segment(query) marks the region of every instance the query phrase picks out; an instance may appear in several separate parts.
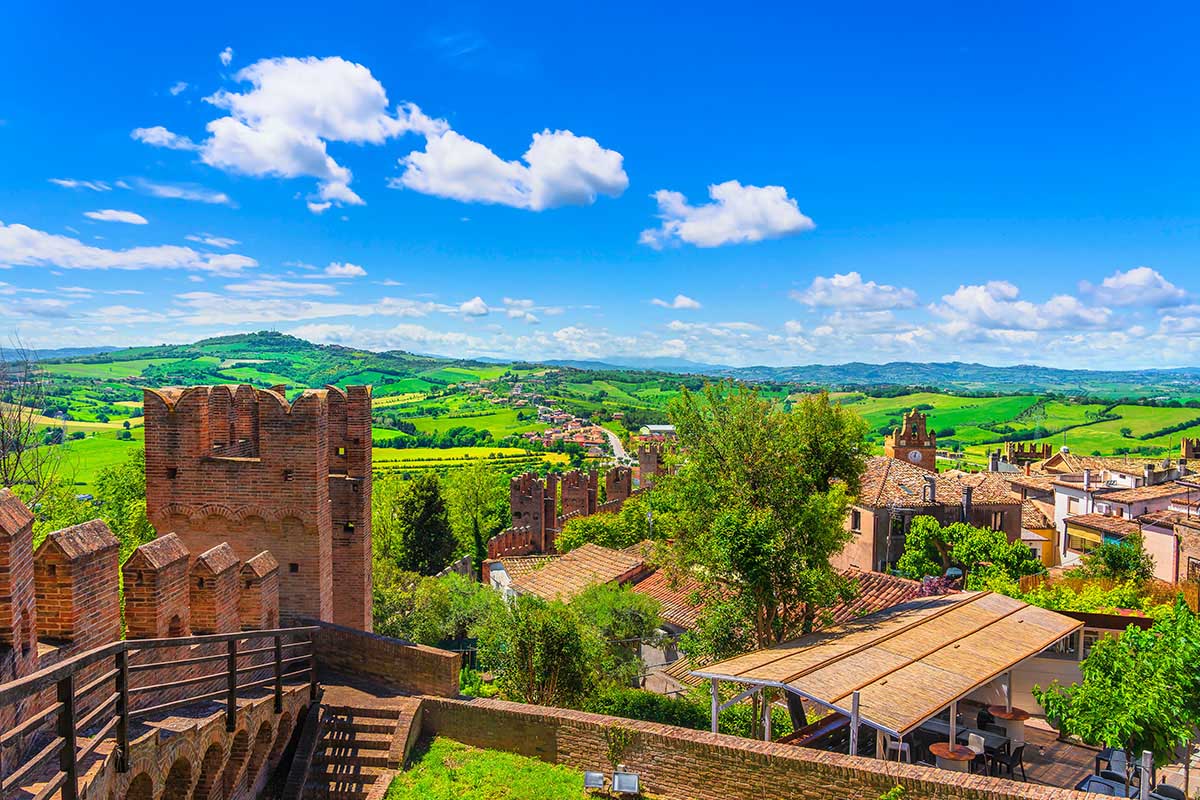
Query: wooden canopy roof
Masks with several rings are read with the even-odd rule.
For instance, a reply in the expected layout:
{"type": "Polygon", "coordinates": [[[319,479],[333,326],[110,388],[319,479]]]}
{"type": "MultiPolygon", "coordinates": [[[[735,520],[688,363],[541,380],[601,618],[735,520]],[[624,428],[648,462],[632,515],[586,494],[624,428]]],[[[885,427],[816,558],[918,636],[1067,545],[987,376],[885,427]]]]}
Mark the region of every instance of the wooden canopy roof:
{"type": "Polygon", "coordinates": [[[849,716],[853,692],[859,692],[861,722],[899,737],[909,732],[944,708],[1081,627],[1083,622],[992,592],[969,592],[913,600],[856,620],[769,648],[734,657],[693,672],[697,677],[784,688],[849,716]]]}

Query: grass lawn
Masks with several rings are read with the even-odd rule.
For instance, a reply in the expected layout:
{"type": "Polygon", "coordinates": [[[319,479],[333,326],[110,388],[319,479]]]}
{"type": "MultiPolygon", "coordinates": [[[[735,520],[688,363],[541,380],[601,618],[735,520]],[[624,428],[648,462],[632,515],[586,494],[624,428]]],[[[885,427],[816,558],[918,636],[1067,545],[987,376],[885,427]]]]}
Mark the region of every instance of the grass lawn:
{"type": "Polygon", "coordinates": [[[420,743],[414,751],[412,767],[397,775],[387,791],[386,800],[578,800],[584,796],[582,773],[560,765],[553,765],[531,758],[495,751],[476,749],[448,739],[436,738],[420,743]]]}
{"type": "Polygon", "coordinates": [[[78,440],[70,440],[56,447],[61,448],[61,472],[68,480],[72,480],[80,493],[89,493],[93,491],[95,481],[100,471],[107,467],[115,466],[124,462],[135,452],[144,447],[144,432],[140,427],[132,430],[132,440],[118,440],[115,432],[104,433],[78,440]]]}

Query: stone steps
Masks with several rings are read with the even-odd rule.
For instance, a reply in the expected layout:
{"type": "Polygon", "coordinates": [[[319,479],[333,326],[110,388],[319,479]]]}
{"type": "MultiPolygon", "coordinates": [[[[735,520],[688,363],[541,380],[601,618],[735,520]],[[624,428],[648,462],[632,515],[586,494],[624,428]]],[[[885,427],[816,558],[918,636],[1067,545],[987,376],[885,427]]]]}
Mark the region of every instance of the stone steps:
{"type": "Polygon", "coordinates": [[[335,706],[323,709],[321,734],[304,787],[303,800],[366,800],[370,795],[381,796],[394,773],[389,761],[394,740],[406,721],[401,711],[394,708],[369,708],[335,706]]]}

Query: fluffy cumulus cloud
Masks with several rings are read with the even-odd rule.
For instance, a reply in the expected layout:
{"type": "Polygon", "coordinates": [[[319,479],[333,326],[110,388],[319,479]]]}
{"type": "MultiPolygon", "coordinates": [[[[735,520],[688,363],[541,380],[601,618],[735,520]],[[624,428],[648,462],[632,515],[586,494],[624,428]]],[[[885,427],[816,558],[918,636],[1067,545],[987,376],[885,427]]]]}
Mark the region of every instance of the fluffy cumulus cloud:
{"type": "Polygon", "coordinates": [[[735,180],[709,186],[710,203],[693,207],[682,193],[663,189],[654,193],[662,223],[658,228],[642,231],[639,242],[658,249],[670,244],[685,243],[707,248],[739,243],[754,242],[796,234],[814,228],[814,222],[799,211],[796,201],[788,196],[783,186],[745,186],[735,180]]]}
{"type": "Polygon", "coordinates": [[[932,311],[946,320],[951,332],[965,333],[973,329],[1000,331],[1025,331],[1099,329],[1109,324],[1113,317],[1111,309],[1101,306],[1088,306],[1073,295],[1057,294],[1042,304],[1020,299],[1020,289],[1009,281],[991,281],[985,284],[960,286],[955,292],[943,296],[941,303],[931,306],[932,311]]]}
{"type": "Polygon", "coordinates": [[[97,221],[116,222],[138,225],[144,225],[148,224],[148,220],[143,216],[132,211],[112,209],[104,209],[100,210],[84,212],[84,216],[97,221]]]}
{"type": "Polygon", "coordinates": [[[1099,301],[1113,306],[1149,306],[1159,308],[1183,305],[1189,301],[1189,295],[1185,290],[1172,283],[1157,271],[1149,267],[1143,266],[1124,271],[1117,271],[1104,279],[1098,287],[1085,282],[1080,286],[1083,291],[1093,293],[1099,301]]]}
{"type": "Polygon", "coordinates": [[[245,269],[258,266],[253,258],[236,254],[205,254],[188,247],[165,245],[114,250],[84,244],[77,239],[42,231],[19,224],[6,224],[0,220],[0,266],[54,267],[63,269],[116,270],[170,269],[204,271],[219,274],[237,274],[245,269]]]}
{"type": "Polygon", "coordinates": [[[520,161],[502,159],[487,147],[448,129],[428,136],[424,150],[412,153],[401,160],[404,171],[389,185],[466,202],[490,203],[537,211],[568,205],[585,205],[593,203],[599,195],[618,197],[629,186],[621,153],[603,147],[594,139],[564,130],[535,132],[531,144],[520,161]]]}
{"type": "Polygon", "coordinates": [[[324,268],[323,272],[324,276],[342,279],[351,278],[362,277],[367,275],[367,271],[361,266],[347,262],[332,262],[324,268]]]}
{"type": "Polygon", "coordinates": [[[694,299],[683,294],[678,294],[671,300],[665,300],[658,298],[653,298],[650,302],[654,305],[666,308],[678,310],[697,310],[702,308],[702,304],[694,299]]]}
{"type": "Polygon", "coordinates": [[[458,309],[461,314],[471,317],[485,316],[490,313],[490,309],[484,300],[480,296],[476,296],[458,305],[458,309]]]}
{"type": "Polygon", "coordinates": [[[310,209],[318,213],[334,205],[359,205],[364,201],[350,188],[352,173],[327,153],[327,142],[377,144],[410,131],[434,133],[445,128],[410,105],[391,109],[384,88],[366,67],[338,57],[318,58],[285,58],[263,59],[237,72],[234,79],[250,86],[243,92],[219,91],[204,100],[229,114],[207,123],[208,138],[196,144],[160,126],[135,130],[134,137],[156,146],[199,149],[201,161],[228,172],[257,176],[317,178],[316,191],[307,198],[310,209]]]}
{"type": "Polygon", "coordinates": [[[175,133],[162,126],[152,126],[154,127],[135,128],[130,135],[135,140],[156,147],[177,150],[195,150],[199,148],[190,138],[175,133]]]}
{"type": "Polygon", "coordinates": [[[816,276],[809,287],[803,290],[793,290],[789,295],[796,301],[811,307],[857,310],[876,310],[914,307],[918,301],[914,290],[863,280],[859,272],[853,271],[845,274],[835,274],[831,277],[816,276]]]}
{"type": "Polygon", "coordinates": [[[233,55],[234,55],[232,47],[226,46],[219,54],[218,58],[223,66],[229,66],[233,59],[233,55]]]}

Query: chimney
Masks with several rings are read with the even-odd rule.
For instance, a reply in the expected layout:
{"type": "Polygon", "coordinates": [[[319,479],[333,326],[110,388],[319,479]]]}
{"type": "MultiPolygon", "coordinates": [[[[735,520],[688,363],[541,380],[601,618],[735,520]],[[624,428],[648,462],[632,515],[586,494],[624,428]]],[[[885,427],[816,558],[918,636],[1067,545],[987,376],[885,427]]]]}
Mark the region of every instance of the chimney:
{"type": "Polygon", "coordinates": [[[994,451],[989,451],[989,472],[999,472],[1000,454],[999,450],[994,451]]]}
{"type": "Polygon", "coordinates": [[[926,475],[925,478],[928,500],[931,504],[937,504],[936,489],[936,477],[932,475],[926,475]]]}
{"type": "Polygon", "coordinates": [[[1031,475],[1031,464],[1026,462],[1025,467],[1025,475],[1027,476],[1031,475]]]}
{"type": "Polygon", "coordinates": [[[963,522],[969,522],[972,505],[973,487],[969,486],[963,486],[962,506],[963,522]]]}
{"type": "Polygon", "coordinates": [[[1091,469],[1085,468],[1083,471],[1083,487],[1084,491],[1090,491],[1091,485],[1091,469]]]}
{"type": "Polygon", "coordinates": [[[1153,464],[1144,464],[1143,471],[1144,485],[1148,486],[1153,484],[1154,478],[1154,472],[1155,472],[1153,464]]]}

